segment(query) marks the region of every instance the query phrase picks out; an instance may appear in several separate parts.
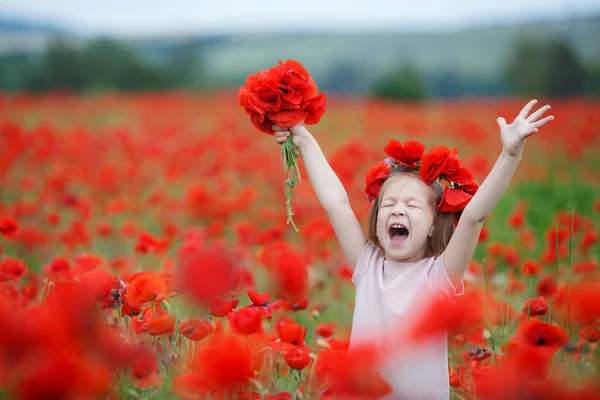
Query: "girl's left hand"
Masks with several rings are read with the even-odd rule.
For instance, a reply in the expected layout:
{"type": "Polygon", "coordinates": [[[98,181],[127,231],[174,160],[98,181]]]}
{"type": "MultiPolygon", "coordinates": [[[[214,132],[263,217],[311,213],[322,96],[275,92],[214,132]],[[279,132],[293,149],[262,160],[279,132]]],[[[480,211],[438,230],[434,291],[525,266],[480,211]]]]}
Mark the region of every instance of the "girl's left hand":
{"type": "Polygon", "coordinates": [[[507,125],[505,119],[501,117],[497,119],[501,132],[501,138],[504,150],[511,156],[519,156],[522,150],[525,139],[538,131],[538,128],[553,120],[553,116],[546,117],[538,121],[543,114],[551,108],[549,105],[546,105],[530,115],[528,115],[533,107],[537,102],[537,100],[532,100],[523,108],[519,114],[511,124],[507,125]]]}

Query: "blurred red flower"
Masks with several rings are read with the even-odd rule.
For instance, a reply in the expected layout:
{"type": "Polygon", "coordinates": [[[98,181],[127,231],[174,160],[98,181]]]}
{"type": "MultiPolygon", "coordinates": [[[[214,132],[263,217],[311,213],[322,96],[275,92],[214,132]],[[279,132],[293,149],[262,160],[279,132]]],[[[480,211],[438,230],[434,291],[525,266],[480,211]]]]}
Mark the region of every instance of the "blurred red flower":
{"type": "Polygon", "coordinates": [[[126,301],[132,307],[138,307],[149,301],[161,300],[164,296],[167,289],[167,286],[162,277],[154,272],[142,272],[132,276],[127,287],[127,296],[126,301]]]}
{"type": "Polygon", "coordinates": [[[194,341],[198,341],[203,339],[211,333],[213,332],[213,327],[211,323],[207,320],[203,320],[194,318],[184,318],[180,323],[178,327],[181,334],[189,339],[194,341]]]}

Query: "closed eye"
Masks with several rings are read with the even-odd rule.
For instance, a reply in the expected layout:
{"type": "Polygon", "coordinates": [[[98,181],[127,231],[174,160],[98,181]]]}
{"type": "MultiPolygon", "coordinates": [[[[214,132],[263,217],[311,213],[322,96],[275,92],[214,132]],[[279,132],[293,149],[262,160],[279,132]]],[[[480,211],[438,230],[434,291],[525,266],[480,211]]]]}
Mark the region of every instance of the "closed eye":
{"type": "Polygon", "coordinates": [[[415,204],[409,204],[408,207],[411,208],[421,208],[417,205],[415,204]]]}

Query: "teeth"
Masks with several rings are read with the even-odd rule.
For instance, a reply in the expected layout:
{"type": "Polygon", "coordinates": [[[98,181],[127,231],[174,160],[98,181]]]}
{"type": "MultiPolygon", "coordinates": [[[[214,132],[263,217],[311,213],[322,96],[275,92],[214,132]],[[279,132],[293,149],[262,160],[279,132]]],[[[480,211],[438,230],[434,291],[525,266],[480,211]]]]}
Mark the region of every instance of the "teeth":
{"type": "Polygon", "coordinates": [[[395,224],[390,227],[392,228],[396,228],[401,229],[399,228],[404,228],[406,227],[400,224],[395,224]]]}

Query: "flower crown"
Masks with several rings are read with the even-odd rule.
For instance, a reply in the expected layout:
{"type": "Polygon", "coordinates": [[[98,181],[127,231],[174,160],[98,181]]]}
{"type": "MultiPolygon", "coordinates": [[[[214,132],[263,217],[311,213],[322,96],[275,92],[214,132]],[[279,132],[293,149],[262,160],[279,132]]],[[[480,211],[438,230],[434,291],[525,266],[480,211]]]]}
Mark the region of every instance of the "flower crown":
{"type": "Polygon", "coordinates": [[[417,171],[422,181],[428,185],[435,181],[442,183],[445,179],[449,183],[445,188],[441,199],[436,208],[439,212],[462,212],[478,189],[478,185],[474,181],[474,174],[465,168],[461,167],[457,154],[457,150],[441,146],[436,147],[424,155],[425,146],[417,141],[408,141],[403,144],[393,138],[384,149],[389,158],[377,163],[370,168],[366,177],[366,187],[365,192],[367,200],[371,202],[379,193],[385,179],[394,171],[407,168],[417,171]]]}

